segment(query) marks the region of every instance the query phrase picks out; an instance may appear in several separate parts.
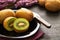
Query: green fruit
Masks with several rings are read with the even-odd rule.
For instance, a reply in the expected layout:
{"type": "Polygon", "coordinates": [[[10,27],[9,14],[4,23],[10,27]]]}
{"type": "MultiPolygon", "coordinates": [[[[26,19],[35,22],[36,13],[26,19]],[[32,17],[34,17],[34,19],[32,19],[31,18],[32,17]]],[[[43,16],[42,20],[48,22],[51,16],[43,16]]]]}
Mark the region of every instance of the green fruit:
{"type": "Polygon", "coordinates": [[[21,33],[27,31],[28,27],[29,29],[29,24],[28,20],[27,20],[24,18],[19,18],[15,20],[13,26],[16,32],[21,33]]]}
{"type": "Polygon", "coordinates": [[[13,22],[17,19],[14,17],[9,17],[5,19],[3,23],[3,27],[8,31],[12,31],[13,29],[13,22]]]}

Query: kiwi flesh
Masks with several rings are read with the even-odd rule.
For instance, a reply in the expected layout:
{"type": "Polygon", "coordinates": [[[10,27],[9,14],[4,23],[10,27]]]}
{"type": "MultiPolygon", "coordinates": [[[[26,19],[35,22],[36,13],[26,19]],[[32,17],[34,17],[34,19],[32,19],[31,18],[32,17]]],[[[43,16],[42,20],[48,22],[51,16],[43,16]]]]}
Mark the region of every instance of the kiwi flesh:
{"type": "Polygon", "coordinates": [[[13,22],[17,19],[14,17],[9,17],[5,19],[3,23],[3,27],[8,31],[13,31],[13,22]]]}
{"type": "Polygon", "coordinates": [[[19,18],[15,20],[13,24],[13,25],[15,32],[20,33],[27,31],[29,27],[29,21],[24,18],[19,18]]]}

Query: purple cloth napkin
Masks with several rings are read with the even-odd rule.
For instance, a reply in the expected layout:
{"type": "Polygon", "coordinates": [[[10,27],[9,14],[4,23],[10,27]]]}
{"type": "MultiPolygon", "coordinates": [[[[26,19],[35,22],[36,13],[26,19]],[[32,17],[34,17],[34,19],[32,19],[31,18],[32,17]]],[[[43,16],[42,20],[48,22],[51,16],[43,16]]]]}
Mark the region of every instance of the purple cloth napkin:
{"type": "Polygon", "coordinates": [[[4,38],[0,38],[0,40],[36,40],[41,37],[42,37],[43,33],[44,35],[43,31],[39,30],[38,31],[35,35],[34,35],[31,37],[24,39],[12,39],[4,38]]]}

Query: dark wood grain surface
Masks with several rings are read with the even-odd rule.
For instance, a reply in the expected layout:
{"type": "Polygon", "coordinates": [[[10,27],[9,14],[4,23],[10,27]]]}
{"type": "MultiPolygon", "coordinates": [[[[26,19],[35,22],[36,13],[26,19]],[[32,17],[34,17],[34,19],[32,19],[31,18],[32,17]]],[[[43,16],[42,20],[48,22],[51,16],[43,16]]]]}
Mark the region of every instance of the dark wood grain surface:
{"type": "Polygon", "coordinates": [[[36,6],[33,7],[29,9],[39,14],[43,19],[52,24],[52,27],[49,29],[44,26],[45,25],[41,25],[40,29],[41,27],[41,30],[46,34],[41,38],[39,39],[42,40],[60,40],[60,12],[53,13],[51,12],[45,11],[47,10],[42,7],[36,6]]]}

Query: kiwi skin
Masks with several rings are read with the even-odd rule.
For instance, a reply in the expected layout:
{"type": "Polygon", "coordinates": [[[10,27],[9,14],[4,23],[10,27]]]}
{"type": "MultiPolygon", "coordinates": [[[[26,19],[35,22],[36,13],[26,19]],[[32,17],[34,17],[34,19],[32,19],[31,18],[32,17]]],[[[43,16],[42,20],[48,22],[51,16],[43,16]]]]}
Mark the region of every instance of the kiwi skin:
{"type": "Polygon", "coordinates": [[[18,33],[22,33],[27,31],[28,29],[28,28],[24,30],[22,30],[20,31],[15,29],[15,32],[18,33]]]}
{"type": "Polygon", "coordinates": [[[13,10],[9,9],[3,9],[5,10],[1,10],[0,13],[0,24],[3,24],[4,19],[8,17],[15,17],[15,12],[13,10]]]}
{"type": "Polygon", "coordinates": [[[22,8],[16,11],[16,17],[21,18],[25,18],[29,21],[31,21],[33,18],[33,12],[31,10],[24,8],[22,8]]]}
{"type": "Polygon", "coordinates": [[[29,21],[24,18],[19,18],[15,20],[13,24],[13,25],[15,32],[20,33],[26,32],[29,28],[29,21]],[[24,22],[25,20],[26,24],[23,28],[23,25],[22,28],[17,28],[19,27],[15,25],[17,25],[16,22],[19,21],[20,23],[20,21],[24,22]]]}
{"type": "Polygon", "coordinates": [[[12,26],[12,29],[9,25],[10,21],[11,22],[13,23],[15,19],[16,21],[16,18],[14,17],[7,17],[4,21],[3,23],[3,27],[8,31],[13,31],[14,30],[12,26]]]}
{"type": "Polygon", "coordinates": [[[45,6],[45,1],[47,0],[38,0],[38,4],[42,6],[45,6]]]}
{"type": "Polygon", "coordinates": [[[45,7],[47,10],[52,12],[56,12],[60,10],[59,7],[60,9],[60,5],[59,1],[55,0],[46,0],[45,7]]]}

